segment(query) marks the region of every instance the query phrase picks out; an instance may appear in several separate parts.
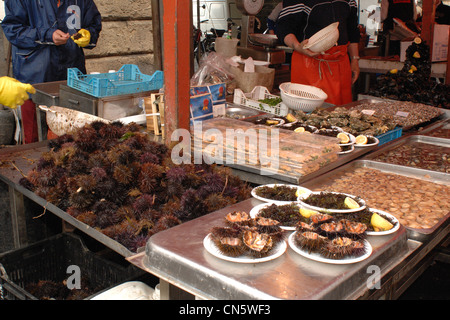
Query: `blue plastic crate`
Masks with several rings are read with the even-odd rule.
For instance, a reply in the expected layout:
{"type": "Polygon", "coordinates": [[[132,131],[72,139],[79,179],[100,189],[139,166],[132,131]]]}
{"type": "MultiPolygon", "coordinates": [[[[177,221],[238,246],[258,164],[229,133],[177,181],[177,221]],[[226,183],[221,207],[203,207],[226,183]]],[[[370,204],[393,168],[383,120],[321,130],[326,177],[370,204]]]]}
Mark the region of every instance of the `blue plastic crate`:
{"type": "Polygon", "coordinates": [[[140,92],[158,90],[162,88],[164,84],[164,77],[162,71],[157,71],[152,75],[148,75],[142,74],[137,66],[132,64],[125,64],[117,72],[109,73],[84,75],[78,68],[69,68],[68,70],[67,85],[82,92],[99,98],[113,96],[136,93],[140,92]]]}
{"type": "Polygon", "coordinates": [[[398,138],[400,138],[402,135],[402,127],[397,127],[394,129],[386,132],[386,133],[376,136],[376,137],[379,141],[379,146],[386,143],[398,138]]]}

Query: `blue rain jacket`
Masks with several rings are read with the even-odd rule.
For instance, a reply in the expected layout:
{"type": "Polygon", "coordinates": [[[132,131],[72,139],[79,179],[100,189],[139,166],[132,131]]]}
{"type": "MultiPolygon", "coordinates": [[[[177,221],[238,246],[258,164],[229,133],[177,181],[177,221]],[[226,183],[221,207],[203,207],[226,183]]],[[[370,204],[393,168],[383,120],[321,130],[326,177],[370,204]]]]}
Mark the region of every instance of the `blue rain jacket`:
{"type": "Polygon", "coordinates": [[[70,38],[65,45],[56,46],[52,39],[53,32],[58,29],[71,35],[76,33],[80,28],[87,29],[91,34],[91,42],[86,48],[93,48],[96,44],[102,27],[100,14],[93,0],[61,0],[61,5],[57,7],[57,0],[5,0],[5,16],[2,22],[2,27],[6,37],[12,45],[13,77],[22,82],[34,84],[45,82],[65,80],[67,76],[67,68],[75,67],[86,74],[84,51],[70,38]]]}

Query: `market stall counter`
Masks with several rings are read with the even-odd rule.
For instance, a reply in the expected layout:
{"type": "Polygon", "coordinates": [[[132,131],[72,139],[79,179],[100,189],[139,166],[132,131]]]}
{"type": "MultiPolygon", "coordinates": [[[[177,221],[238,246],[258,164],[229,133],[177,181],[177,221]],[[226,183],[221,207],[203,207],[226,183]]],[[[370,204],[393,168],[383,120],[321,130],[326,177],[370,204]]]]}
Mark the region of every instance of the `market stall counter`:
{"type": "MultiPolygon", "coordinates": [[[[145,251],[127,259],[131,262],[157,276],[169,285],[160,288],[175,286],[201,299],[355,299],[369,289],[374,265],[382,277],[420,245],[420,243],[408,240],[405,229],[401,227],[394,233],[382,236],[369,236],[367,239],[372,249],[371,254],[362,261],[342,264],[316,261],[300,255],[288,245],[276,257],[263,260],[258,263],[229,261],[212,254],[207,248],[207,237],[213,227],[224,222],[224,216],[233,211],[249,211],[262,202],[253,198],[215,212],[157,234],[150,238],[145,251]]],[[[286,231],[284,240],[289,243],[290,232],[286,231]]],[[[161,290],[161,297],[174,298],[161,290]]]]}

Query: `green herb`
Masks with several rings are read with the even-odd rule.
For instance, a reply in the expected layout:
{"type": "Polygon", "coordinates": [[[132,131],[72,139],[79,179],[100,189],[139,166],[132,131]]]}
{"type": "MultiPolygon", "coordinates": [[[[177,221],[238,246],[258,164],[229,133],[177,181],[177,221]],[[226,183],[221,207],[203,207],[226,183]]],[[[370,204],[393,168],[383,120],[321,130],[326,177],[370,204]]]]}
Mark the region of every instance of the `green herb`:
{"type": "Polygon", "coordinates": [[[276,106],[283,101],[282,100],[280,97],[276,97],[278,98],[270,98],[262,99],[258,100],[259,102],[267,104],[270,106],[276,106]]]}

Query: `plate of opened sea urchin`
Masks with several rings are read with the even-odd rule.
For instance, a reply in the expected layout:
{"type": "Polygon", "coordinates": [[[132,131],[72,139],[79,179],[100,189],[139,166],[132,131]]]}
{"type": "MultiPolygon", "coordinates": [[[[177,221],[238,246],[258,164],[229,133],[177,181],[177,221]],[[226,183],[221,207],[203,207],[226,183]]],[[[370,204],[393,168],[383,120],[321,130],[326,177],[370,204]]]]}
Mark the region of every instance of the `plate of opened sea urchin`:
{"type": "Polygon", "coordinates": [[[372,252],[372,248],[369,242],[365,239],[367,226],[362,223],[345,219],[335,219],[332,215],[318,213],[310,217],[310,223],[301,222],[296,226],[296,231],[289,236],[288,243],[291,248],[297,253],[309,259],[321,262],[333,264],[349,264],[358,262],[364,260],[370,256],[372,252]]]}
{"type": "Polygon", "coordinates": [[[293,202],[296,202],[299,195],[309,193],[311,192],[311,190],[297,185],[283,184],[267,184],[258,186],[252,189],[251,193],[253,197],[261,201],[273,203],[285,204],[293,202]]]}
{"type": "Polygon", "coordinates": [[[310,209],[322,212],[333,213],[348,213],[357,212],[366,209],[366,204],[364,200],[356,196],[344,193],[327,191],[318,191],[316,192],[312,192],[308,194],[303,194],[298,197],[298,202],[303,206],[310,209]]]}
{"type": "Polygon", "coordinates": [[[250,217],[255,218],[259,217],[268,218],[278,221],[280,224],[280,228],[287,231],[293,231],[298,222],[306,220],[300,213],[300,205],[297,203],[280,204],[276,203],[263,203],[252,208],[250,212],[250,217]]]}
{"type": "Polygon", "coordinates": [[[208,252],[218,258],[228,261],[240,263],[258,263],[273,260],[277,258],[283,254],[288,247],[283,237],[282,230],[279,226],[279,222],[273,219],[261,218],[252,218],[245,212],[230,212],[225,218],[226,226],[217,226],[213,227],[208,235],[204,238],[203,245],[208,252]]]}

